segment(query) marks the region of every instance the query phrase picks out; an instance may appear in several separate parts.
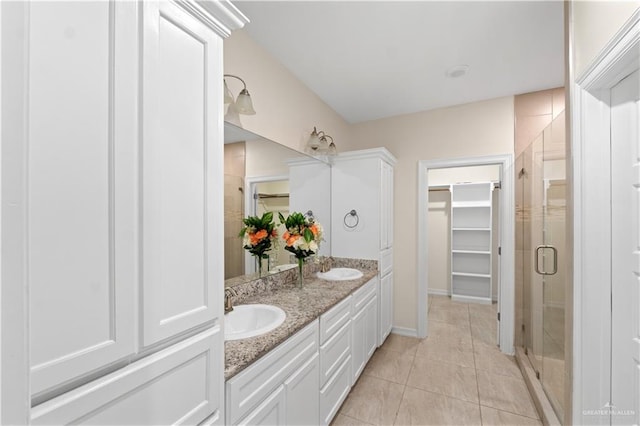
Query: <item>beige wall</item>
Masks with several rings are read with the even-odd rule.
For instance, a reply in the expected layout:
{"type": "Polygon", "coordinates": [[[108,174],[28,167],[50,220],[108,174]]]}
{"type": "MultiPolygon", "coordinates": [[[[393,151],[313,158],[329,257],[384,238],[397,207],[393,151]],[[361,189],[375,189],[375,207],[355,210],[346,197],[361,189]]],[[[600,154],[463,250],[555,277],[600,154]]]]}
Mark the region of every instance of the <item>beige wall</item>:
{"type": "Polygon", "coordinates": [[[394,276],[395,300],[394,326],[416,329],[417,325],[416,299],[417,295],[417,246],[418,236],[415,231],[418,222],[417,213],[417,161],[422,160],[491,155],[514,153],[514,120],[513,97],[504,97],[496,99],[453,107],[382,119],[353,125],[353,149],[362,149],[385,146],[398,158],[395,170],[394,276]]]}
{"type": "Polygon", "coordinates": [[[575,78],[579,79],[583,73],[604,47],[631,16],[640,6],[640,1],[572,1],[574,60],[575,78]]]}
{"type": "Polygon", "coordinates": [[[451,283],[450,274],[451,266],[450,243],[450,238],[451,196],[449,191],[429,191],[428,214],[428,231],[429,235],[428,246],[428,280],[429,286],[428,290],[430,294],[450,294],[450,287],[451,283]]]}
{"type": "MultiPolygon", "coordinates": [[[[251,95],[256,115],[251,116],[243,115],[239,116],[244,128],[265,137],[299,151],[304,151],[305,144],[314,126],[332,136],[340,152],[350,150],[350,125],[315,94],[246,34],[243,30],[237,30],[224,43],[224,74],[233,74],[243,78],[251,95]]],[[[242,84],[235,79],[230,78],[226,81],[235,97],[242,88],[242,84]]]]}

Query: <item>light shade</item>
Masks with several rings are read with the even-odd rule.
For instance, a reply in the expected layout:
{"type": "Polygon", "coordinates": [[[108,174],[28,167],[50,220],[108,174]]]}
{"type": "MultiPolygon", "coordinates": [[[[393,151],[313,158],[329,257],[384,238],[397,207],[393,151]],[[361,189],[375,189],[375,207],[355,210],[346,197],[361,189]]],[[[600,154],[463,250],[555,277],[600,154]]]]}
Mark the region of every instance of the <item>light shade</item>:
{"type": "Polygon", "coordinates": [[[309,138],[307,145],[311,152],[315,151],[320,147],[321,143],[320,138],[317,132],[315,126],[314,129],[309,138]]]}
{"type": "Polygon", "coordinates": [[[226,80],[223,80],[224,84],[224,104],[230,104],[232,101],[233,103],[233,96],[227,85],[226,80]]]}
{"type": "Polygon", "coordinates": [[[333,156],[337,155],[337,148],[333,141],[329,144],[329,145],[327,153],[328,155],[333,156]]]}
{"type": "Polygon", "coordinates": [[[253,107],[251,98],[249,92],[244,88],[239,94],[235,104],[236,109],[238,113],[246,115],[255,115],[256,113],[253,107]]]}
{"type": "Polygon", "coordinates": [[[235,103],[231,102],[227,109],[227,112],[224,118],[224,121],[231,123],[238,126],[238,127],[242,127],[242,123],[241,123],[239,115],[235,105],[235,103]]]}
{"type": "Polygon", "coordinates": [[[311,133],[307,142],[306,148],[306,152],[315,155],[324,155],[333,156],[337,154],[337,149],[332,137],[323,131],[317,131],[316,126],[311,133]]]}
{"type": "Polygon", "coordinates": [[[318,151],[325,153],[328,149],[328,142],[326,136],[322,135],[324,136],[320,137],[320,146],[318,147],[318,151]]]}

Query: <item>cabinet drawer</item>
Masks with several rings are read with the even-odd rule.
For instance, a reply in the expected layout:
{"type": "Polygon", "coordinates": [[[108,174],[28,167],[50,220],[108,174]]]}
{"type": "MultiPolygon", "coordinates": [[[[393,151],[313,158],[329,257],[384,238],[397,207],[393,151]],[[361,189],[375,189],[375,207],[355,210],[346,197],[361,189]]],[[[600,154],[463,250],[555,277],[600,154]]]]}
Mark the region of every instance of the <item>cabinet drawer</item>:
{"type": "Polygon", "coordinates": [[[171,424],[176,423],[197,424],[213,414],[219,416],[221,407],[217,406],[222,389],[219,384],[223,380],[220,367],[224,353],[221,327],[215,327],[132,364],[37,406],[32,409],[31,424],[134,424],[171,424]]]}
{"type": "Polygon", "coordinates": [[[381,277],[386,275],[392,271],[393,265],[393,249],[391,248],[380,251],[380,263],[379,268],[381,277]]]}
{"type": "Polygon", "coordinates": [[[349,296],[325,313],[320,318],[320,344],[322,344],[342,328],[343,325],[350,321],[351,301],[351,297],[349,296]]]}
{"type": "Polygon", "coordinates": [[[352,302],[353,304],[351,313],[353,317],[366,305],[370,299],[376,297],[377,287],[377,277],[371,280],[357,290],[352,296],[352,302]]]}
{"type": "Polygon", "coordinates": [[[324,344],[320,348],[320,386],[324,386],[329,379],[340,367],[344,361],[351,353],[351,321],[349,321],[324,344]]]}
{"type": "Polygon", "coordinates": [[[238,425],[245,426],[263,426],[286,425],[285,414],[285,390],[283,385],[281,385],[254,410],[238,423],[238,425]]]}
{"type": "Polygon", "coordinates": [[[316,320],[294,335],[242,372],[226,382],[226,423],[235,424],[243,417],[253,409],[279,386],[284,382],[284,380],[318,351],[318,324],[316,320]]]}
{"type": "Polygon", "coordinates": [[[337,412],[350,391],[351,383],[351,357],[349,356],[340,367],[320,392],[320,425],[328,425],[331,421],[337,412]]]}

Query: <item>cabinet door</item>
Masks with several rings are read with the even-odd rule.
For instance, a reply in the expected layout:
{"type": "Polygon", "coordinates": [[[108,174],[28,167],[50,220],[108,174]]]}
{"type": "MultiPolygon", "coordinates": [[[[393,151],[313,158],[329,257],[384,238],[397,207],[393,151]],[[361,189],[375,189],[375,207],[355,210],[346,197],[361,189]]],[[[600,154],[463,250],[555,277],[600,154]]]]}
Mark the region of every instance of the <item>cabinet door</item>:
{"type": "Polygon", "coordinates": [[[387,248],[393,247],[394,231],[394,167],[390,165],[387,165],[387,187],[388,185],[387,194],[387,215],[386,219],[388,223],[388,234],[387,241],[388,245],[387,248]]]}
{"type": "Polygon", "coordinates": [[[319,355],[316,353],[298,370],[289,377],[284,383],[286,395],[286,424],[291,425],[316,425],[318,421],[320,411],[318,393],[320,388],[319,377],[319,355]]]}
{"type": "Polygon", "coordinates": [[[351,359],[347,358],[343,363],[329,381],[320,391],[320,415],[319,424],[324,426],[329,425],[346,398],[351,388],[351,382],[352,378],[351,371],[351,359]]]}
{"type": "Polygon", "coordinates": [[[222,332],[221,327],[213,327],[204,332],[189,338],[100,378],[34,407],[31,411],[30,425],[43,425],[80,424],[85,425],[143,425],[198,424],[213,413],[209,421],[221,423],[221,392],[222,372],[219,367],[223,362],[224,352],[220,336],[222,332]]]}
{"type": "MultiPolygon", "coordinates": [[[[365,350],[367,334],[367,323],[366,325],[367,317],[365,309],[361,309],[352,319],[352,374],[353,372],[352,384],[354,384],[364,369],[366,362],[366,355],[365,350]]],[[[376,323],[374,318],[374,329],[376,323]]]]}
{"type": "Polygon", "coordinates": [[[365,322],[364,339],[363,349],[364,357],[364,364],[368,361],[375,351],[377,347],[378,337],[377,325],[378,311],[378,302],[377,298],[372,298],[367,304],[363,310],[365,317],[364,324],[365,322]]]}
{"type": "Polygon", "coordinates": [[[382,345],[382,344],[391,331],[392,325],[393,314],[392,310],[393,306],[393,273],[390,273],[380,279],[380,300],[379,304],[380,308],[380,316],[378,346],[382,345]]]}
{"type": "Polygon", "coordinates": [[[218,319],[222,305],[220,283],[223,279],[222,203],[215,203],[222,191],[222,130],[220,117],[221,101],[221,56],[222,40],[208,27],[174,2],[143,2],[144,11],[143,70],[143,134],[141,152],[142,238],[142,318],[143,344],[147,346],[207,322],[218,319]]]}
{"type": "Polygon", "coordinates": [[[380,249],[383,250],[392,246],[393,236],[393,167],[389,164],[383,161],[381,162],[380,177],[380,249]]]}
{"type": "Polygon", "coordinates": [[[36,394],[89,373],[135,352],[135,226],[137,222],[134,214],[136,166],[135,151],[137,134],[136,77],[136,3],[124,2],[34,2],[29,4],[29,92],[27,186],[28,211],[26,236],[30,314],[31,391],[36,394]]]}
{"type": "Polygon", "coordinates": [[[263,425],[267,426],[282,425],[287,425],[285,407],[285,392],[284,385],[281,385],[254,410],[250,413],[237,424],[242,425],[247,425],[256,426],[263,425]]]}

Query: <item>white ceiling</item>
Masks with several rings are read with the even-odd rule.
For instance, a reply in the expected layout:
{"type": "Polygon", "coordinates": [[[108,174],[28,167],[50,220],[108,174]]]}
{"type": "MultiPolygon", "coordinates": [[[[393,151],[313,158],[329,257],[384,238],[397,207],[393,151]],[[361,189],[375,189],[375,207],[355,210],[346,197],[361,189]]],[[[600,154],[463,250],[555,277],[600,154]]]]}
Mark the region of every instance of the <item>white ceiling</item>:
{"type": "Polygon", "coordinates": [[[563,1],[499,1],[495,2],[375,1],[238,1],[236,5],[251,19],[245,31],[345,119],[352,123],[562,86],[564,81],[563,20],[563,1]],[[460,64],[468,65],[470,69],[466,76],[456,79],[446,78],[445,73],[448,68],[460,64]]]}

